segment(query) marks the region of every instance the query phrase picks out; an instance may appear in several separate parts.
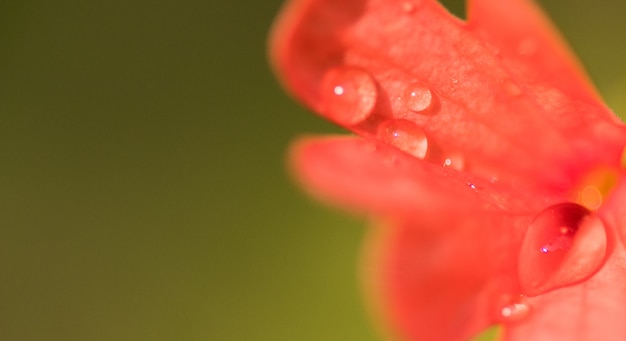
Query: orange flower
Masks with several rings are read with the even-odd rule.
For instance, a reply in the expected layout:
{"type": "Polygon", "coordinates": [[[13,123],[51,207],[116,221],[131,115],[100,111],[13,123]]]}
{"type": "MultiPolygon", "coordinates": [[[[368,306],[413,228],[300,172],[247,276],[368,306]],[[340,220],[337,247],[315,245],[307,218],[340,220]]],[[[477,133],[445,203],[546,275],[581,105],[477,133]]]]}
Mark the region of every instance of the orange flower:
{"type": "Polygon", "coordinates": [[[293,0],[287,5],[274,28],[271,40],[271,57],[275,70],[288,92],[309,108],[360,136],[304,138],[296,144],[291,158],[295,170],[305,187],[315,195],[349,209],[375,216],[381,222],[372,233],[372,252],[368,255],[372,294],[384,321],[398,338],[410,340],[465,340],[491,325],[503,324],[502,340],[626,340],[626,250],[623,243],[626,232],[626,172],[621,160],[626,140],[626,127],[608,110],[570,52],[537,7],[528,0],[470,0],[467,22],[454,18],[435,0],[293,0]]]}

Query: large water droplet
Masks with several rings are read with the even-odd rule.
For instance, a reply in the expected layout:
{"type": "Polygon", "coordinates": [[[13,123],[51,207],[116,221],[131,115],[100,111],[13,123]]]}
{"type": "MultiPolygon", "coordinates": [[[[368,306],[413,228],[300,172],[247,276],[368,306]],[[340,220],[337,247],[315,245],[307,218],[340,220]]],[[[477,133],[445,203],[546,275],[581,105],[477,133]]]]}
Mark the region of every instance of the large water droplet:
{"type": "Polygon", "coordinates": [[[396,147],[418,158],[423,159],[426,155],[428,148],[428,140],[423,130],[412,122],[402,119],[394,119],[383,122],[379,127],[378,130],[379,139],[380,138],[387,143],[396,147]]]}
{"type": "Polygon", "coordinates": [[[374,109],[378,95],[376,82],[370,74],[361,69],[353,67],[340,67],[329,70],[325,75],[321,84],[321,96],[324,107],[324,114],[330,119],[340,124],[349,126],[357,124],[368,118],[372,113],[374,109]]]}
{"type": "Polygon", "coordinates": [[[607,246],[606,230],[602,221],[583,206],[572,203],[565,203],[552,206],[537,215],[527,231],[520,250],[519,267],[519,276],[522,292],[531,297],[561,287],[577,283],[594,274],[599,268],[605,259],[607,246]]]}
{"type": "Polygon", "coordinates": [[[435,98],[433,92],[427,87],[421,84],[417,83],[413,83],[406,88],[405,95],[405,102],[408,108],[414,112],[423,113],[423,114],[432,112],[434,105],[435,98]]]}

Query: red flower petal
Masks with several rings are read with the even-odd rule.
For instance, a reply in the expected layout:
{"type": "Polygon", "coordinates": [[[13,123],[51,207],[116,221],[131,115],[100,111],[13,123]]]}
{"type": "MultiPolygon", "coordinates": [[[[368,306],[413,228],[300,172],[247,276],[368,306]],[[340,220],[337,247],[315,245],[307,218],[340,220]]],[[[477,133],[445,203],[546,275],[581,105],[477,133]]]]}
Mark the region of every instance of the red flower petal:
{"type": "Polygon", "coordinates": [[[382,144],[377,144],[353,137],[325,137],[304,139],[297,143],[292,153],[292,163],[296,175],[302,180],[303,184],[318,196],[346,207],[360,211],[397,216],[402,215],[414,216],[418,211],[434,215],[438,215],[447,211],[460,211],[467,212],[480,207],[477,201],[480,197],[468,176],[452,169],[443,172],[441,167],[417,160],[395,149],[382,144]],[[450,203],[450,195],[454,195],[458,200],[450,203]]]}
{"type": "MultiPolygon", "coordinates": [[[[362,135],[379,138],[379,125],[390,119],[407,119],[423,130],[431,145],[439,148],[444,155],[460,154],[466,161],[466,171],[485,177],[524,183],[524,188],[537,186],[546,191],[562,191],[593,165],[617,163],[626,135],[614,116],[601,104],[572,59],[536,9],[525,1],[515,0],[510,7],[499,3],[491,7],[493,0],[474,1],[468,25],[453,17],[436,1],[344,0],[299,0],[290,3],[275,27],[271,47],[274,66],[289,90],[311,108],[362,135]],[[514,17],[512,31],[502,30],[500,19],[492,19],[494,12],[507,22],[514,17]],[[531,53],[525,50],[520,55],[516,49],[527,41],[537,48],[531,53]],[[352,113],[336,110],[337,105],[358,108],[352,113]],[[589,144],[592,139],[606,147],[599,150],[589,144]],[[537,70],[526,62],[538,62],[537,70]],[[416,87],[427,90],[412,91],[416,87]]],[[[438,164],[443,158],[430,159],[438,164]]]]}
{"type": "MultiPolygon", "coordinates": [[[[299,142],[291,158],[298,177],[317,195],[347,207],[376,214],[392,220],[382,236],[376,236],[372,275],[377,281],[374,290],[392,327],[408,339],[463,340],[498,320],[508,326],[506,337],[511,340],[616,339],[602,330],[590,330],[606,314],[623,314],[622,305],[612,304],[602,290],[626,299],[608,287],[611,280],[623,280],[626,252],[614,237],[626,229],[625,209],[617,206],[614,195],[584,224],[587,209],[573,220],[566,217],[556,222],[577,225],[564,234],[539,216],[524,237],[535,215],[551,205],[572,200],[579,190],[583,202],[602,204],[605,175],[597,169],[617,169],[626,137],[626,128],[608,111],[568,50],[541,13],[529,0],[470,0],[468,23],[453,17],[435,0],[292,0],[275,26],[271,46],[272,61],[285,86],[308,107],[366,138],[309,139],[299,142]],[[536,253],[544,244],[564,252],[546,257],[536,253]],[[555,321],[560,313],[577,322],[555,321]],[[586,187],[596,191],[591,200],[583,193],[586,187]],[[565,303],[578,304],[575,317],[565,303]],[[519,293],[539,296],[522,301],[519,293]],[[581,295],[594,295],[593,304],[581,295]],[[583,326],[579,335],[573,325],[583,326]],[[607,256],[608,262],[597,274],[607,256]]],[[[606,326],[615,326],[619,319],[610,317],[606,326]]],[[[578,208],[577,204],[570,204],[558,207],[578,208]]]]}
{"type": "Polygon", "coordinates": [[[368,256],[369,262],[366,266],[367,282],[372,284],[370,290],[383,319],[401,340],[425,340],[458,341],[467,340],[492,324],[522,318],[519,290],[515,277],[518,248],[524,229],[531,218],[527,216],[511,217],[481,213],[470,216],[450,214],[433,225],[425,221],[396,223],[385,226],[372,236],[373,245],[368,256]]]}
{"type": "MultiPolygon", "coordinates": [[[[550,87],[557,89],[570,99],[580,100],[602,106],[602,101],[581,67],[562,39],[556,34],[556,30],[532,1],[524,0],[469,0],[468,12],[469,22],[468,28],[476,33],[484,41],[492,45],[498,49],[502,62],[520,84],[537,86],[545,88],[550,87]]],[[[594,114],[607,115],[608,111],[600,111],[594,114]]]]}
{"type": "Polygon", "coordinates": [[[473,219],[474,212],[502,212],[502,210],[524,213],[532,212],[547,205],[554,198],[538,198],[513,191],[508,187],[473,177],[450,167],[444,167],[419,160],[383,143],[373,142],[354,137],[319,137],[302,139],[294,147],[291,154],[291,163],[295,174],[314,195],[353,210],[395,217],[405,216],[426,219],[427,215],[439,219],[442,214],[466,214],[468,219],[473,219]]]}

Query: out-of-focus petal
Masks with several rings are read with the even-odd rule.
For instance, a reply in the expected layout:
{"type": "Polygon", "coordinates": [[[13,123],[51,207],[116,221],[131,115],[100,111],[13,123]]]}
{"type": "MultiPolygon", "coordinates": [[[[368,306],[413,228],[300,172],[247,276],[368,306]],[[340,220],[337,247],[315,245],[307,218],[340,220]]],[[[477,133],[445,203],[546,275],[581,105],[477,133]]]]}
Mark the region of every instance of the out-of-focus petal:
{"type": "MultiPolygon", "coordinates": [[[[497,49],[504,65],[520,83],[544,87],[554,87],[570,98],[594,103],[599,106],[605,106],[576,58],[550,22],[532,0],[468,0],[468,27],[479,35],[485,41],[497,49]]],[[[596,114],[608,114],[608,111],[601,111],[596,114]]]]}
{"type": "Polygon", "coordinates": [[[481,211],[492,212],[500,212],[504,209],[519,212],[530,212],[546,204],[546,199],[533,197],[533,191],[515,193],[508,188],[504,190],[491,182],[475,178],[457,170],[436,165],[416,159],[405,153],[386,145],[356,137],[311,137],[302,139],[295,144],[291,153],[291,165],[295,175],[311,193],[323,199],[353,210],[388,216],[419,216],[424,219],[429,216],[439,219],[442,214],[470,214],[481,211]]]}
{"type": "Polygon", "coordinates": [[[399,340],[423,340],[464,341],[495,323],[522,318],[506,311],[521,304],[515,273],[518,248],[524,230],[531,217],[526,216],[506,217],[488,214],[474,215],[461,215],[451,214],[441,218],[441,225],[428,226],[428,222],[413,223],[409,222],[395,223],[377,228],[371,236],[371,247],[366,250],[365,274],[371,295],[374,299],[373,305],[389,329],[395,331],[399,340]]]}

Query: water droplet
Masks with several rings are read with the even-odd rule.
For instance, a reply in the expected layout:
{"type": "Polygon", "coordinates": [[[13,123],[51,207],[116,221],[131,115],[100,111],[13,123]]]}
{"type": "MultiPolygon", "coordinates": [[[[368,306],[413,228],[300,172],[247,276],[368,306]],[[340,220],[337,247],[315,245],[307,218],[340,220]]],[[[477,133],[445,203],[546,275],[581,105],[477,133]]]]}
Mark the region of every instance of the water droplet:
{"type": "Polygon", "coordinates": [[[496,319],[500,322],[512,322],[519,321],[526,317],[530,313],[531,309],[530,305],[527,303],[527,299],[522,295],[513,295],[507,294],[503,295],[497,299],[495,304],[496,310],[496,319]]]}
{"type": "Polygon", "coordinates": [[[455,78],[451,78],[451,84],[452,84],[449,88],[450,91],[453,92],[456,90],[456,86],[459,82],[459,80],[455,78]]]}
{"type": "Polygon", "coordinates": [[[372,113],[374,109],[378,95],[376,82],[370,74],[358,68],[350,67],[340,67],[329,70],[324,77],[321,84],[321,96],[324,107],[323,111],[326,116],[340,124],[349,126],[357,124],[368,118],[372,113]]]}
{"type": "Polygon", "coordinates": [[[468,185],[470,188],[475,190],[476,189],[477,189],[476,185],[473,183],[468,183],[468,185]]]}
{"type": "Polygon", "coordinates": [[[444,158],[443,165],[445,167],[449,167],[458,170],[463,170],[464,166],[464,159],[462,156],[455,154],[451,154],[444,158]]]}
{"type": "Polygon", "coordinates": [[[422,113],[426,113],[430,112],[433,106],[435,100],[433,92],[428,88],[418,83],[413,83],[406,88],[405,95],[405,103],[409,109],[415,112],[422,113]]]}
{"type": "Polygon", "coordinates": [[[503,320],[508,321],[518,321],[522,319],[527,316],[530,311],[530,307],[525,303],[512,303],[501,308],[500,313],[503,320]]]}
{"type": "Polygon", "coordinates": [[[410,121],[402,119],[396,119],[383,122],[378,129],[378,135],[383,141],[400,149],[422,160],[426,155],[428,148],[428,140],[423,130],[415,124],[410,121]]]}
{"type": "Polygon", "coordinates": [[[561,287],[579,282],[594,274],[602,264],[606,255],[607,243],[606,231],[603,223],[598,217],[583,206],[573,203],[565,203],[551,206],[536,216],[526,233],[520,250],[519,267],[519,278],[523,293],[529,296],[534,296],[561,287]]]}

